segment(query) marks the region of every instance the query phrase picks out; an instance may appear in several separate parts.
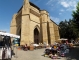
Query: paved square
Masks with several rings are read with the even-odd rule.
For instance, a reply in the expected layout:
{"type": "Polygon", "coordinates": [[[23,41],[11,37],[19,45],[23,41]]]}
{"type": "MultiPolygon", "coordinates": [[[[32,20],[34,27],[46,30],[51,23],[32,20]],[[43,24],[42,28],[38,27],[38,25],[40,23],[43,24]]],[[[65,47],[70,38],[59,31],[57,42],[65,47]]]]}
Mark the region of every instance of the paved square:
{"type": "MultiPolygon", "coordinates": [[[[16,53],[17,51],[17,57],[19,58],[14,58],[13,56],[12,60],[54,60],[52,59],[47,57],[41,56],[44,54],[44,50],[46,49],[42,48],[44,49],[39,49],[31,51],[26,51],[13,49],[15,50],[16,53]]],[[[64,58],[60,58],[62,59],[54,59],[57,60],[68,60],[64,58]]]]}

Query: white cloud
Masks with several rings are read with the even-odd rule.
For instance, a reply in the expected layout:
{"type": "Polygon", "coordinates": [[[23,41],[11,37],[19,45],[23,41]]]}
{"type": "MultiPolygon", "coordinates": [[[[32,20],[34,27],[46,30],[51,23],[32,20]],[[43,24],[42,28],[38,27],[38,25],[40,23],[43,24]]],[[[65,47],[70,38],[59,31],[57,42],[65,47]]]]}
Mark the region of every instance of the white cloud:
{"type": "Polygon", "coordinates": [[[54,0],[50,0],[45,4],[50,5],[51,5],[51,4],[53,1],[54,0]]]}
{"type": "Polygon", "coordinates": [[[60,16],[62,13],[59,13],[60,16]]]}
{"type": "Polygon", "coordinates": [[[59,18],[54,17],[50,16],[50,19],[57,23],[61,22],[60,21],[59,18]]]}
{"type": "Polygon", "coordinates": [[[78,0],[47,0],[49,1],[45,4],[48,5],[50,7],[51,7],[52,10],[54,6],[55,8],[59,6],[60,5],[67,9],[67,11],[77,10],[76,9],[76,7],[78,0]],[[54,5],[52,4],[55,3],[54,5]],[[52,6],[53,6],[53,7],[52,8],[52,6]]]}
{"type": "Polygon", "coordinates": [[[57,8],[58,7],[56,1],[58,0],[48,0],[46,4],[50,10],[53,10],[57,8]]]}
{"type": "Polygon", "coordinates": [[[61,2],[61,6],[62,4],[64,8],[65,6],[66,8],[70,6],[69,5],[67,2],[61,2]]]}
{"type": "Polygon", "coordinates": [[[10,29],[1,29],[0,31],[4,31],[9,33],[10,31],[10,29]]]}
{"type": "Polygon", "coordinates": [[[65,8],[67,8],[67,11],[75,10],[75,8],[76,10],[77,0],[59,0],[61,1],[57,2],[65,8]]]}
{"type": "Polygon", "coordinates": [[[64,12],[64,9],[59,10],[62,12],[64,12]]]}

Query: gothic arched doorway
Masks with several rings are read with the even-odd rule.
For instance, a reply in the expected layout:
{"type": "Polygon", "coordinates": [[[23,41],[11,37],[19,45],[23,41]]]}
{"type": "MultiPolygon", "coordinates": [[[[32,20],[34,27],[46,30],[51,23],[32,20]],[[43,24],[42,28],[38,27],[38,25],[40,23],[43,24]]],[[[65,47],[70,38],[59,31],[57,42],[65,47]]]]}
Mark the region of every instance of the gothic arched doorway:
{"type": "Polygon", "coordinates": [[[19,29],[21,28],[17,29],[17,34],[18,36],[19,34],[20,38],[18,38],[18,43],[20,47],[21,38],[21,29],[19,29]]]}
{"type": "Polygon", "coordinates": [[[39,44],[40,40],[39,42],[39,32],[37,28],[35,28],[34,31],[34,43],[39,44]]]}

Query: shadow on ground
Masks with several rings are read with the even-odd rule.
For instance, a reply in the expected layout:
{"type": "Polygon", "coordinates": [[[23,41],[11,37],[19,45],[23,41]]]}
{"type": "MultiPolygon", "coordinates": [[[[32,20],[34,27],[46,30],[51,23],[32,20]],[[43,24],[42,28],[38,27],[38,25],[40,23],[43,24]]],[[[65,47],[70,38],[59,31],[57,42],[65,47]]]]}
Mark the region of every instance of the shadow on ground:
{"type": "Polygon", "coordinates": [[[68,54],[66,54],[66,56],[67,60],[79,60],[79,47],[77,48],[78,47],[74,48],[71,48],[68,54]]]}
{"type": "Polygon", "coordinates": [[[12,49],[11,51],[11,55],[15,55],[14,51],[12,49]]]}

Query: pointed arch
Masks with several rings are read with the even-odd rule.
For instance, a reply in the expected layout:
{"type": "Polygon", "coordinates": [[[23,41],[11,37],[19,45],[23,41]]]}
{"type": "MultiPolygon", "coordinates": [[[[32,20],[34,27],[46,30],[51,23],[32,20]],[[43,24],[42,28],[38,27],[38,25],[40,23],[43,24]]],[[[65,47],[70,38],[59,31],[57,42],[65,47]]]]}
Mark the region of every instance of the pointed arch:
{"type": "Polygon", "coordinates": [[[37,24],[34,28],[34,29],[37,28],[40,33],[40,28],[37,24]]]}
{"type": "Polygon", "coordinates": [[[37,24],[34,28],[34,43],[39,44],[40,42],[40,29],[38,25],[37,24]]]}

